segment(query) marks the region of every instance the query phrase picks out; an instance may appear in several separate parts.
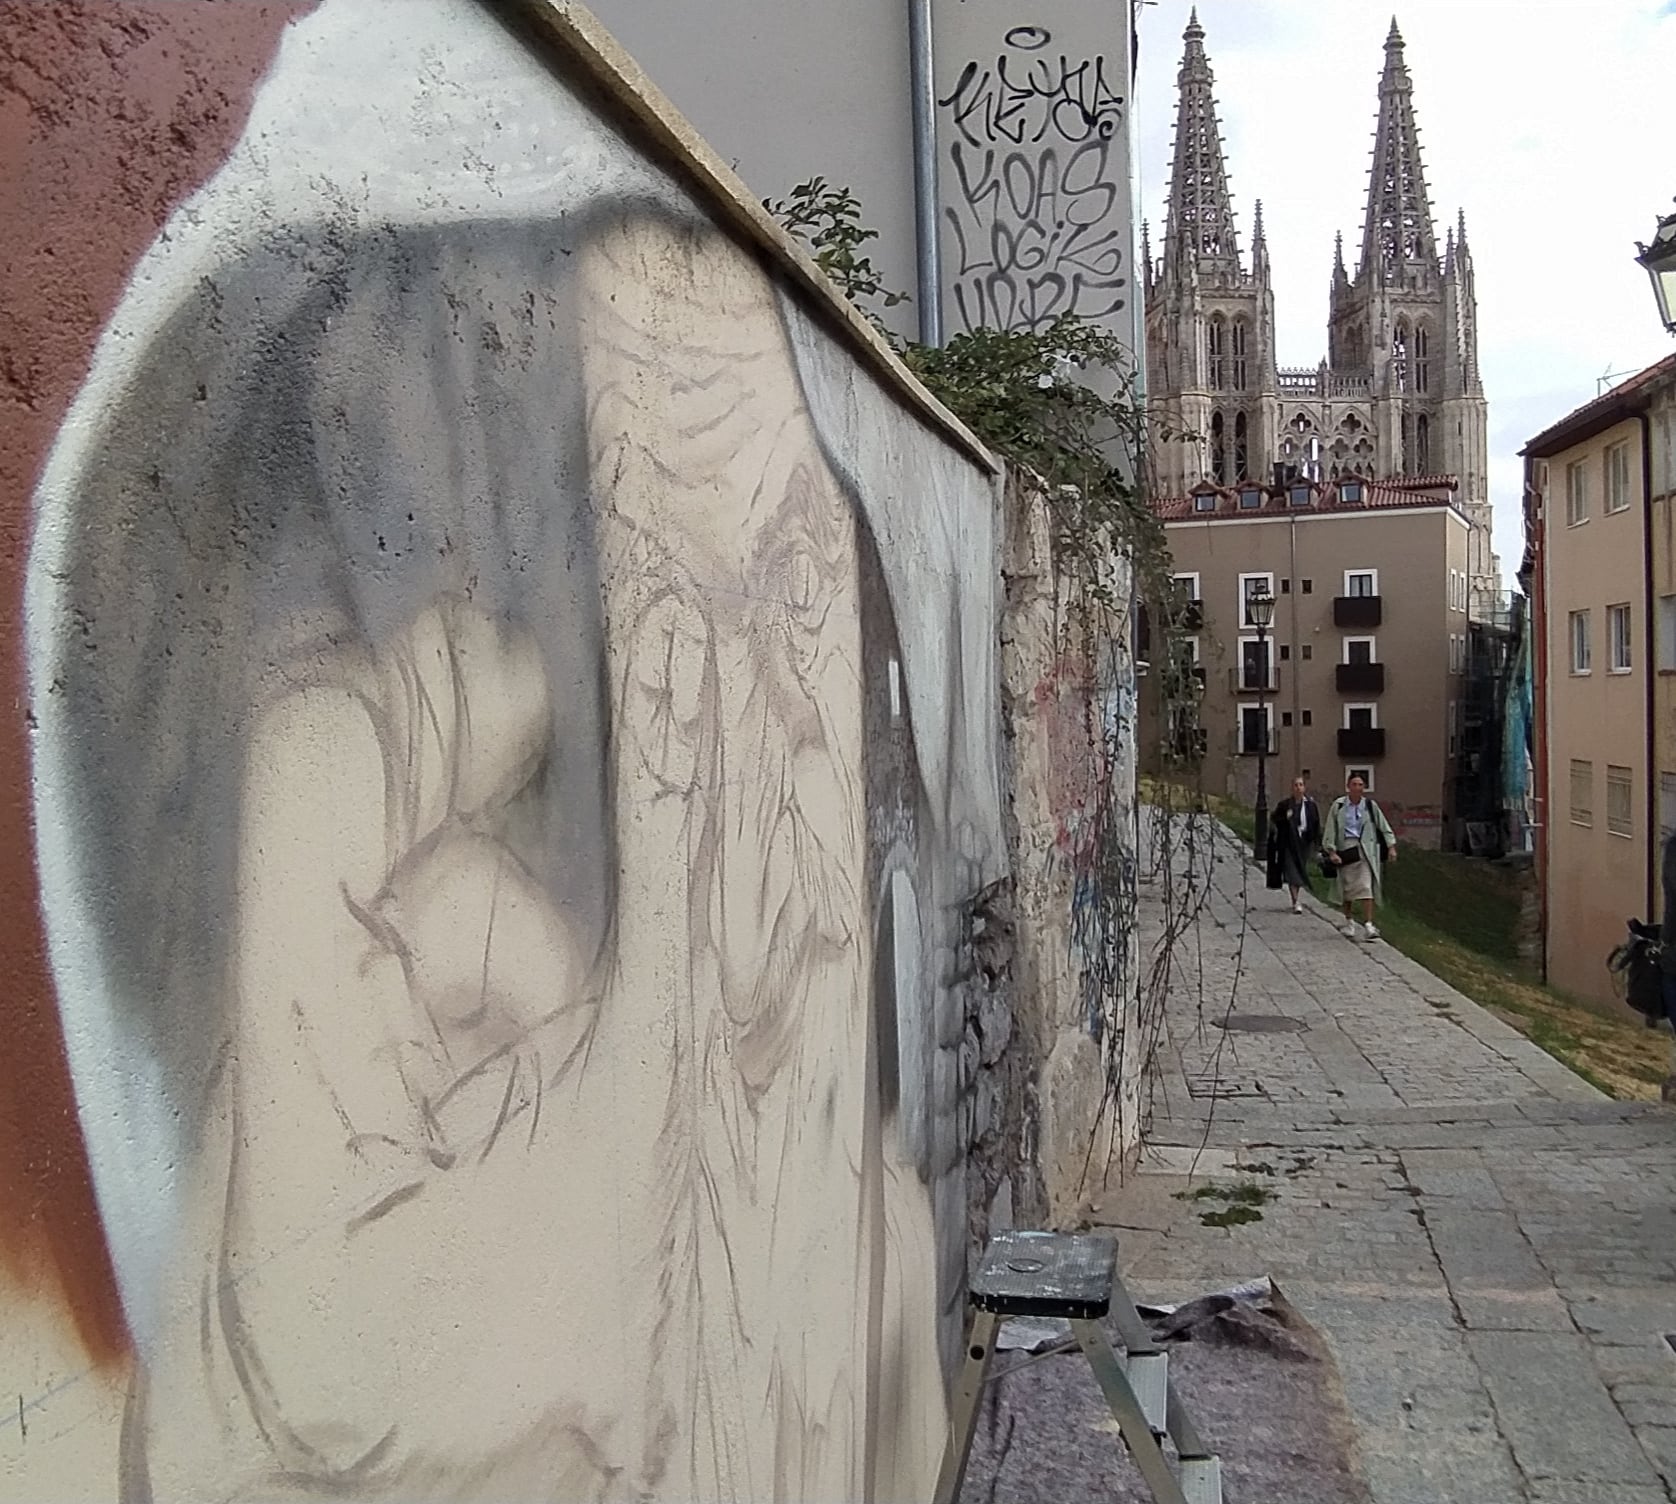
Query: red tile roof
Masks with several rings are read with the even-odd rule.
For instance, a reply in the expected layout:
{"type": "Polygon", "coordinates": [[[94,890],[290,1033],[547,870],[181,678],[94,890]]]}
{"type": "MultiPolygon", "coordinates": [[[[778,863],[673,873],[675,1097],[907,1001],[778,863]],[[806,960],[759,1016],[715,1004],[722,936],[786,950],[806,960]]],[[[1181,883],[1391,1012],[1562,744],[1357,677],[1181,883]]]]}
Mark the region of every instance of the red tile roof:
{"type": "MultiPolygon", "coordinates": [[[[1308,507],[1291,507],[1288,498],[1289,487],[1260,486],[1265,498],[1260,509],[1239,508],[1238,494],[1247,487],[1217,487],[1204,485],[1188,496],[1153,499],[1153,510],[1164,522],[1336,512],[1357,512],[1451,505],[1460,483],[1455,475],[1441,474],[1362,481],[1364,499],[1359,503],[1340,502],[1337,481],[1310,483],[1314,498],[1308,507]],[[1218,497],[1215,512],[1196,510],[1194,497],[1212,492],[1218,497]]],[[[1362,478],[1344,477],[1347,481],[1362,478]]]]}
{"type": "Polygon", "coordinates": [[[1579,407],[1529,441],[1520,454],[1538,458],[1547,458],[1584,441],[1607,428],[1642,410],[1656,385],[1666,378],[1676,381],[1676,355],[1671,355],[1628,378],[1591,401],[1579,407]]]}

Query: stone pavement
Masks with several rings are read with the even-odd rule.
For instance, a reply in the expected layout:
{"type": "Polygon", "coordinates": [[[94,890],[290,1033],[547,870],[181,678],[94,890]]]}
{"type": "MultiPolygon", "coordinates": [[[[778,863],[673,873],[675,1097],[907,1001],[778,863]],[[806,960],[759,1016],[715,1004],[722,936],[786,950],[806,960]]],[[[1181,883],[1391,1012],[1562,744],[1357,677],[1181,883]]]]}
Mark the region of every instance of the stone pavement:
{"type": "MultiPolygon", "coordinates": [[[[1386,945],[1346,941],[1317,904],[1295,917],[1226,836],[1198,876],[1209,897],[1179,954],[1169,997],[1164,1066],[1140,1169],[1102,1202],[1094,1221],[1117,1231],[1125,1275],[1139,1299],[1175,1300],[1267,1273],[1322,1334],[1336,1359],[1376,1503],[1660,1504],[1676,1498],[1676,1349],[1676,1222],[1676,1113],[1608,1100],[1498,1020],[1386,945]],[[1257,1220],[1225,1228],[1200,1221],[1224,1201],[1180,1199],[1189,1188],[1257,1184],[1273,1195],[1257,1220]]],[[[1155,875],[1142,883],[1143,920],[1155,937],[1164,919],[1162,885],[1155,875]]]]}

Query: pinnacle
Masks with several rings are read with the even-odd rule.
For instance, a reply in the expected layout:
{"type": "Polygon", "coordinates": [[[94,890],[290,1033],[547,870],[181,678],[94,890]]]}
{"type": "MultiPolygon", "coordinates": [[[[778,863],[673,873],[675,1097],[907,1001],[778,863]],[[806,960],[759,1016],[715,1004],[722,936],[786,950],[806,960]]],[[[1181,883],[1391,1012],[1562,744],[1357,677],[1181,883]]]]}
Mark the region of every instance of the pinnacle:
{"type": "Polygon", "coordinates": [[[1401,51],[1405,45],[1398,26],[1397,17],[1393,15],[1389,32],[1385,44],[1386,51],[1401,51]]]}

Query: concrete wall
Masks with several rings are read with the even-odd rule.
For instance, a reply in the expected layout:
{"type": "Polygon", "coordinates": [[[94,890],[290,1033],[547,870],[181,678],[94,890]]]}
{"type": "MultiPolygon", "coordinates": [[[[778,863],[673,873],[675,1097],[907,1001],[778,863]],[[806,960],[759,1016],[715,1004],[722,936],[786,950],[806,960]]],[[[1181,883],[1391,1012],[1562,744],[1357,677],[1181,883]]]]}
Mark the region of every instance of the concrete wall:
{"type": "Polygon", "coordinates": [[[1547,977],[1554,986],[1603,1003],[1614,996],[1603,958],[1622,937],[1627,917],[1644,917],[1648,906],[1647,755],[1644,553],[1645,517],[1640,424],[1626,420],[1572,449],[1547,457],[1545,553],[1547,604],[1547,803],[1548,814],[1547,977]],[[1612,514],[1604,510],[1602,457],[1608,446],[1629,443],[1630,505],[1612,514]],[[1623,601],[1631,604],[1634,651],[1630,670],[1614,672],[1610,662],[1607,609],[1623,601]],[[1631,832],[1618,835],[1607,828],[1607,779],[1611,765],[1631,770],[1631,832]],[[1593,660],[1588,674],[1571,673],[1570,614],[1589,611],[1593,660]],[[1584,464],[1590,493],[1588,519],[1572,526],[1567,513],[1567,467],[1584,464]],[[1574,817],[1571,786],[1572,761],[1589,764],[1591,805],[1586,823],[1574,817]]]}
{"type": "Polygon", "coordinates": [[[783,262],[692,164],[628,121],[657,113],[584,47],[539,46],[466,0],[325,0],[316,7],[42,6],[9,17],[0,98],[26,226],[0,305],[15,312],[3,485],[12,753],[6,824],[0,1356],[18,1401],[0,1408],[0,1499],[923,1499],[931,1490],[959,1339],[972,1101],[961,1096],[975,897],[1005,875],[997,766],[997,494],[978,452],[783,262]]]}

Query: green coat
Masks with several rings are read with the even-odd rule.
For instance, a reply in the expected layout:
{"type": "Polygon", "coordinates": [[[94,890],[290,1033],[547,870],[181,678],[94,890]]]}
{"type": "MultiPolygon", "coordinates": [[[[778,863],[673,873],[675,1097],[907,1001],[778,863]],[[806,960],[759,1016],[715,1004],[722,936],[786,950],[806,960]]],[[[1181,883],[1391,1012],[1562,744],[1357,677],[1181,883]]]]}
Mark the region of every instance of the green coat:
{"type": "MultiPolygon", "coordinates": [[[[1394,832],[1383,812],[1372,798],[1364,796],[1364,802],[1372,818],[1364,818],[1360,843],[1363,857],[1370,865],[1375,902],[1382,900],[1382,863],[1376,831],[1383,835],[1388,846],[1395,846],[1394,832]]],[[[1322,844],[1323,853],[1343,850],[1349,843],[1345,836],[1345,811],[1349,801],[1347,796],[1339,796],[1330,807],[1324,821],[1322,844]]],[[[1331,881],[1330,901],[1335,905],[1342,903],[1341,885],[1336,874],[1331,881]]]]}

